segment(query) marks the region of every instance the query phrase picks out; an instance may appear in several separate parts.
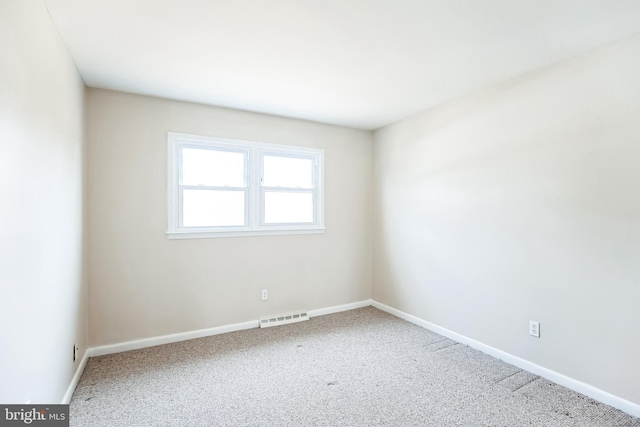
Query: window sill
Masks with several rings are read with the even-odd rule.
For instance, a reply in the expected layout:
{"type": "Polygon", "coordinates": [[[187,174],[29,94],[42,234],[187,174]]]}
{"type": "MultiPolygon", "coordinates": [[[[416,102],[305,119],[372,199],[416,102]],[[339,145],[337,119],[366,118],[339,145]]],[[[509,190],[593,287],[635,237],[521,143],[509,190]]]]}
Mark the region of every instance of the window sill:
{"type": "Polygon", "coordinates": [[[167,232],[167,238],[171,240],[178,239],[189,239],[212,238],[244,237],[267,236],[292,235],[319,234],[324,234],[327,228],[321,228],[315,227],[313,228],[281,229],[257,230],[235,231],[204,232],[200,231],[189,231],[167,232]]]}

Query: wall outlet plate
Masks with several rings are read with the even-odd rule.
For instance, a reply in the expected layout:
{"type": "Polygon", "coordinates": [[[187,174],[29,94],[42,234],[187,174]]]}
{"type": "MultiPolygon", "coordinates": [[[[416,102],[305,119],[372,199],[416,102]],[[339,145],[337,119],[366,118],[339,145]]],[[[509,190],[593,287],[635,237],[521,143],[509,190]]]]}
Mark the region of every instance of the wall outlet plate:
{"type": "Polygon", "coordinates": [[[263,301],[266,300],[268,300],[268,290],[264,289],[266,290],[262,290],[261,296],[263,301]]]}
{"type": "Polygon", "coordinates": [[[73,361],[75,362],[77,359],[79,348],[78,344],[76,343],[74,343],[73,354],[73,361]]]}
{"type": "Polygon", "coordinates": [[[540,323],[536,321],[530,321],[529,328],[529,334],[532,336],[540,338],[540,323]]]}

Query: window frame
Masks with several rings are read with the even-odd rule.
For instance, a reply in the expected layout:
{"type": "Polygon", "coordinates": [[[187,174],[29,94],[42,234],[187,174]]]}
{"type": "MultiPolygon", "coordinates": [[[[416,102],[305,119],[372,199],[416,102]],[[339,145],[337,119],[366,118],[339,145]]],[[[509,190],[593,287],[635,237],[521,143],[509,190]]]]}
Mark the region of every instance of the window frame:
{"type": "Polygon", "coordinates": [[[304,153],[294,153],[289,150],[260,149],[258,153],[259,158],[260,186],[260,226],[265,227],[281,226],[285,225],[290,226],[302,226],[309,225],[309,223],[266,223],[266,201],[265,195],[267,192],[290,193],[312,193],[312,200],[314,204],[312,225],[317,221],[317,211],[316,207],[317,201],[317,170],[318,172],[317,156],[304,153]],[[310,159],[313,165],[312,170],[312,182],[313,186],[309,188],[279,187],[268,187],[263,185],[264,173],[264,156],[293,158],[296,159],[310,159]]]}
{"type": "Polygon", "coordinates": [[[180,133],[168,132],[168,172],[167,176],[168,208],[168,221],[167,238],[172,239],[205,238],[324,233],[326,229],[324,225],[324,149],[276,144],[226,138],[202,136],[180,133]],[[182,165],[182,148],[208,149],[220,151],[243,152],[245,157],[245,185],[244,190],[238,187],[190,186],[181,183],[182,165]],[[218,191],[245,191],[245,226],[182,227],[183,190],[192,188],[218,191]],[[269,224],[265,223],[265,191],[312,193],[314,222],[310,223],[287,223],[269,224]],[[313,172],[312,181],[312,188],[263,187],[264,167],[264,155],[311,159],[313,172]]]}

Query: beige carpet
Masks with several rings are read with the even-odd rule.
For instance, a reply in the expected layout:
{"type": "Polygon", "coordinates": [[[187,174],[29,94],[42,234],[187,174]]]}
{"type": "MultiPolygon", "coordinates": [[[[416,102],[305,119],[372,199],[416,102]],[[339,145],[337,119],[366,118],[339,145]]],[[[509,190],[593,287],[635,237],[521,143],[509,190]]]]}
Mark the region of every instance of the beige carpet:
{"type": "Polygon", "coordinates": [[[640,426],[640,420],[503,362],[373,308],[366,308],[320,317],[301,323],[265,329],[254,329],[90,359],[72,400],[70,410],[72,426],[453,426],[574,426],[579,427],[640,426]]]}

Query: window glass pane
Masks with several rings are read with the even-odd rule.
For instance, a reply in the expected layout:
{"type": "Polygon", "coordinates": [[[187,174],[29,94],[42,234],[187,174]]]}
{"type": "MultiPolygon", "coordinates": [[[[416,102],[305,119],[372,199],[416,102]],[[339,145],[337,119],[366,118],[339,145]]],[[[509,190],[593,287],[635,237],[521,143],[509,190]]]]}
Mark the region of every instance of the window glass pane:
{"type": "Polygon", "coordinates": [[[263,185],[269,187],[309,188],[313,188],[313,160],[309,158],[301,158],[281,157],[269,155],[264,155],[264,177],[263,185]]]}
{"type": "Polygon", "coordinates": [[[241,226],[245,225],[245,191],[193,190],[185,189],[183,192],[183,227],[234,226],[241,226]]]}
{"type": "Polygon", "coordinates": [[[220,186],[241,187],[245,187],[245,155],[241,152],[225,151],[189,148],[182,148],[182,185],[189,185],[220,186]]]}
{"type": "Polygon", "coordinates": [[[265,192],[265,223],[269,224],[288,223],[313,223],[313,194],[309,192],[265,192]]]}

